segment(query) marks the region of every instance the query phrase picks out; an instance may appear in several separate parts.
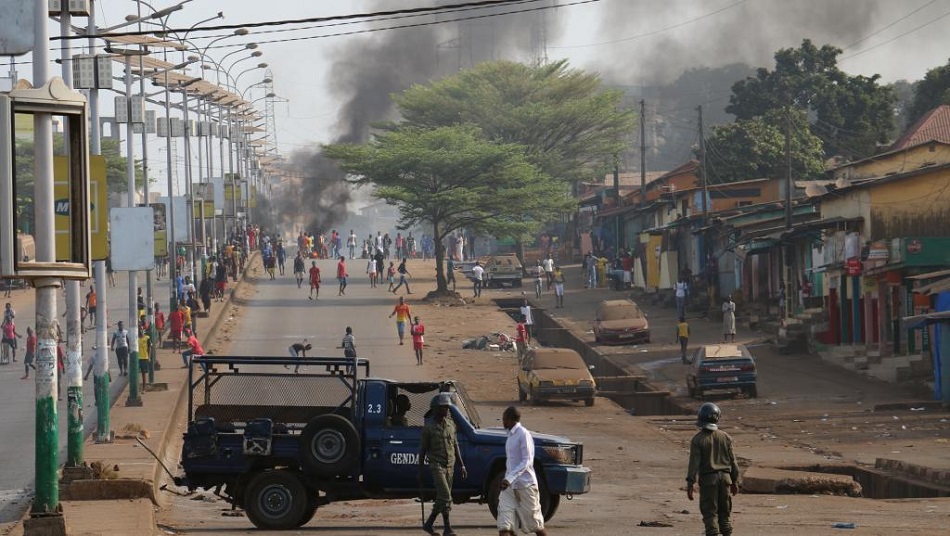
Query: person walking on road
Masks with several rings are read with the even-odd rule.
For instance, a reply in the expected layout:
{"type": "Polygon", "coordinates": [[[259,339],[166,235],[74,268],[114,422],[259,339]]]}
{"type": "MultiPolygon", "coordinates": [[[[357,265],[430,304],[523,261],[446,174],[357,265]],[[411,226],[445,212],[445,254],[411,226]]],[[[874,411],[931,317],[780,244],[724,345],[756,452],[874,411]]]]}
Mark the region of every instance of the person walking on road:
{"type": "Polygon", "coordinates": [[[302,282],[304,278],[305,265],[302,254],[299,250],[294,260],[294,273],[296,280],[298,288],[302,288],[302,282]]]}
{"type": "Polygon", "coordinates": [[[319,297],[319,292],[321,280],[320,274],[320,270],[317,266],[316,261],[312,261],[312,266],[309,271],[310,291],[309,299],[312,300],[319,297]]]}
{"type": "Polygon", "coordinates": [[[410,318],[410,310],[409,305],[404,302],[404,297],[400,296],[398,302],[389,316],[389,318],[396,317],[396,324],[399,341],[399,346],[404,344],[405,327],[410,318]]]}
{"type": "Polygon", "coordinates": [[[410,333],[413,343],[413,347],[417,360],[417,365],[423,365],[423,358],[424,338],[425,328],[418,316],[416,316],[410,329],[410,333]]]}
{"type": "Polygon", "coordinates": [[[340,255],[339,260],[337,267],[337,278],[339,282],[339,287],[338,296],[345,295],[345,291],[347,284],[348,273],[345,262],[345,257],[340,255]]]}
{"type": "Polygon", "coordinates": [[[386,272],[387,278],[389,285],[388,292],[394,292],[395,276],[396,270],[393,262],[391,260],[386,272]]]}
{"type": "Polygon", "coordinates": [[[722,305],[721,310],[723,314],[723,342],[735,342],[736,331],[735,314],[736,306],[730,295],[726,299],[722,305]]]}
{"type": "Polygon", "coordinates": [[[497,526],[500,536],[515,536],[516,529],[520,526],[522,532],[535,534],[539,536],[546,536],[540,502],[540,497],[537,477],[533,467],[534,461],[534,442],[530,433],[520,424],[521,416],[520,412],[515,406],[510,406],[504,410],[502,417],[503,426],[507,430],[506,449],[506,469],[504,479],[501,483],[498,504],[497,526]]]}
{"type": "Polygon", "coordinates": [[[675,298],[677,313],[677,317],[685,317],[685,307],[689,291],[689,287],[687,279],[684,277],[677,281],[674,286],[675,298]]]}
{"type": "Polygon", "coordinates": [[[411,275],[406,267],[407,258],[403,258],[396,270],[399,275],[399,282],[392,291],[395,294],[404,284],[406,289],[406,294],[412,294],[407,278],[411,278],[411,275]]]}
{"type": "Polygon", "coordinates": [[[522,316],[516,326],[516,337],[515,342],[517,346],[517,351],[519,362],[525,358],[528,350],[528,344],[530,341],[530,334],[525,324],[525,317],[522,316]]]}
{"type": "Polygon", "coordinates": [[[97,295],[95,290],[95,286],[93,283],[90,287],[85,299],[85,304],[87,312],[87,316],[90,320],[90,328],[94,328],[96,324],[97,304],[97,295]]]}
{"type": "Polygon", "coordinates": [[[36,370],[34,363],[37,344],[37,337],[31,327],[27,327],[27,333],[24,362],[25,375],[20,379],[29,379],[30,369],[36,370]]]}
{"type": "Polygon", "coordinates": [[[472,276],[474,287],[474,297],[476,298],[480,297],[483,284],[484,269],[481,265],[480,261],[476,261],[476,262],[472,269],[472,276]]]}
{"type": "Polygon", "coordinates": [[[687,498],[692,501],[694,497],[694,484],[699,481],[700,509],[704,522],[706,536],[730,536],[732,532],[731,518],[732,502],[731,496],[738,494],[739,469],[733,449],[732,440],[728,434],[718,429],[718,423],[721,417],[721,410],[715,403],[704,403],[698,411],[696,425],[701,430],[691,439],[689,461],[686,479],[687,498]]]}
{"type": "Polygon", "coordinates": [[[378,284],[377,271],[377,264],[375,259],[370,258],[367,263],[366,272],[368,276],[371,288],[376,288],[378,284]]]}
{"type": "Polygon", "coordinates": [[[128,333],[124,328],[124,323],[119,321],[111,339],[110,348],[115,352],[120,374],[122,376],[127,376],[128,361],[130,350],[130,339],[128,333]]]}
{"type": "Polygon", "coordinates": [[[687,353],[689,334],[689,326],[684,316],[680,316],[676,329],[677,342],[679,343],[681,351],[681,357],[682,363],[687,364],[688,362],[687,353]]]}
{"type": "Polygon", "coordinates": [[[564,308],[564,289],[565,277],[560,267],[557,265],[554,269],[554,283],[556,302],[556,308],[564,308]]]}
{"type": "Polygon", "coordinates": [[[354,338],[352,327],[347,326],[345,329],[345,334],[342,339],[340,348],[344,350],[344,357],[351,358],[357,358],[357,353],[355,347],[355,336],[354,338]]]}
{"type": "Polygon", "coordinates": [[[535,293],[536,299],[541,299],[542,291],[542,282],[544,278],[544,269],[542,265],[540,259],[536,265],[531,271],[533,276],[535,293]]]}
{"type": "Polygon", "coordinates": [[[542,266],[544,270],[546,276],[547,284],[547,290],[551,291],[554,281],[554,261],[549,252],[545,257],[545,258],[542,262],[542,266]]]}
{"type": "Polygon", "coordinates": [[[355,258],[355,254],[357,242],[357,237],[354,231],[353,232],[352,228],[350,234],[347,240],[347,245],[349,253],[349,257],[351,260],[355,258]]]}
{"type": "Polygon", "coordinates": [[[429,517],[423,524],[423,530],[431,535],[435,535],[434,524],[437,517],[441,514],[443,522],[443,536],[452,536],[456,534],[451,527],[450,516],[452,501],[451,493],[456,460],[461,463],[460,474],[463,481],[468,476],[458,443],[455,423],[451,414],[452,398],[451,393],[439,393],[430,401],[430,409],[426,416],[431,418],[427,420],[421,436],[419,457],[418,478],[421,486],[423,479],[425,461],[428,457],[430,471],[435,492],[435,500],[429,517]]]}
{"type": "Polygon", "coordinates": [[[454,256],[450,255],[446,263],[446,284],[447,288],[451,282],[452,287],[452,291],[455,292],[456,290],[455,265],[454,256]]]}

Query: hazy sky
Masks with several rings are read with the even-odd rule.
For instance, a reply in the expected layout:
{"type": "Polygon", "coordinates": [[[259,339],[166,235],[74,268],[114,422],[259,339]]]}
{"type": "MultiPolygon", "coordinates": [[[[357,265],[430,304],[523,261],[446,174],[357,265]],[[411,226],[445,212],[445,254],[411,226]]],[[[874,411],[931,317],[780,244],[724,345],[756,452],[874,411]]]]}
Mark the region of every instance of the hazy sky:
{"type": "MultiPolygon", "coordinates": [[[[798,46],[803,38],[844,48],[839,65],[850,74],[880,74],[884,81],[921,78],[928,68],[946,64],[950,55],[950,0],[600,0],[571,6],[578,0],[543,0],[560,7],[542,13],[547,59],[568,58],[573,66],[598,71],[611,83],[634,86],[668,84],[688,67],[715,67],[737,62],[772,68],[772,56],[778,48],[798,46]]],[[[353,134],[354,123],[377,120],[376,110],[353,98],[360,84],[381,86],[384,91],[413,81],[424,73],[452,71],[464,63],[457,22],[439,25],[336,37],[314,38],[326,34],[368,28],[364,24],[317,28],[313,24],[250,28],[250,34],[221,41],[209,54],[218,59],[250,42],[258,43],[263,57],[239,63],[232,75],[261,61],[268,63],[277,95],[287,101],[276,104],[277,141],[283,154],[353,134]],[[392,53],[397,47],[405,47],[409,56],[392,53]]],[[[460,0],[194,0],[170,17],[170,26],[184,29],[223,10],[225,18],[203,24],[242,24],[464,2],[460,0]]],[[[536,12],[506,26],[501,18],[493,18],[501,27],[491,40],[487,54],[498,58],[528,60],[539,52],[529,46],[531,28],[521,22],[526,17],[542,20],[536,12]]],[[[133,0],[96,0],[99,26],[117,25],[137,10],[133,0]]],[[[253,71],[243,74],[238,84],[244,88],[264,77],[253,71]]],[[[191,33],[200,45],[228,32],[191,33]]],[[[376,24],[384,27],[433,18],[389,21],[376,24]]],[[[157,10],[177,3],[169,0],[150,0],[157,10]]],[[[30,78],[30,65],[18,65],[20,78],[30,78]]],[[[723,95],[710,106],[725,106],[729,95],[723,95]]],[[[228,57],[227,65],[247,54],[240,51],[228,57]]],[[[539,4],[526,2],[509,9],[529,9],[539,4]]],[[[262,89],[251,89],[248,97],[263,97],[262,89]]],[[[164,144],[156,139],[149,143],[156,149],[164,144]]]]}

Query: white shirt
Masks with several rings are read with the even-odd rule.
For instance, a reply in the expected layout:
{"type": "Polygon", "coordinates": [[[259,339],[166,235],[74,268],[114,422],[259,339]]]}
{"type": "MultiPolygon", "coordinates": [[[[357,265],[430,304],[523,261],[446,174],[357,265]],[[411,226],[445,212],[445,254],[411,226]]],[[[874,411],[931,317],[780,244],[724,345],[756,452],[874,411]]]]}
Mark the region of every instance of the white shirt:
{"type": "Polygon", "coordinates": [[[376,262],[373,258],[368,261],[366,273],[369,274],[375,274],[376,272],[376,262]]]}
{"type": "Polygon", "coordinates": [[[533,325],[533,318],[531,309],[531,305],[520,306],[520,311],[525,319],[525,325],[533,325]]]}
{"type": "Polygon", "coordinates": [[[553,272],[554,265],[553,263],[553,259],[549,258],[544,259],[542,262],[542,266],[545,272],[553,272]]]}
{"type": "Polygon", "coordinates": [[[677,282],[675,285],[675,297],[685,297],[688,287],[687,283],[683,282],[677,282]]]}
{"type": "Polygon", "coordinates": [[[484,268],[479,265],[475,265],[472,269],[473,276],[475,280],[480,281],[482,280],[483,272],[484,272],[484,268]]]}
{"type": "Polygon", "coordinates": [[[505,449],[507,458],[505,480],[515,489],[522,489],[537,485],[538,483],[533,466],[534,454],[535,450],[533,440],[530,434],[520,423],[516,423],[508,432],[505,449]]]}

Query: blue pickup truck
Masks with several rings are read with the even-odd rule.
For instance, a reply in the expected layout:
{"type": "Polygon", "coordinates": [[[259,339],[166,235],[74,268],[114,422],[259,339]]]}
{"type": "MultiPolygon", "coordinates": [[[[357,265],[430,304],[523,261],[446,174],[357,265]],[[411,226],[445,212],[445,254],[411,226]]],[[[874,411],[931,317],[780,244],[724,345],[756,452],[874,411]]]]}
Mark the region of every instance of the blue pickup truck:
{"type": "MultiPolygon", "coordinates": [[[[370,377],[368,360],[345,358],[292,358],[208,356],[194,359],[189,370],[188,426],[184,438],[180,462],[185,474],[175,479],[177,485],[212,490],[235,506],[242,507],[255,527],[274,530],[293,529],[309,523],[319,507],[337,501],[365,499],[434,499],[434,490],[427,470],[421,485],[417,478],[419,441],[431,398],[441,392],[452,392],[455,405],[450,409],[458,430],[458,439],[469,476],[464,480],[456,473],[453,495],[454,503],[476,502],[487,505],[495,516],[499,490],[505,467],[505,429],[482,427],[473,404],[460,384],[452,382],[402,382],[370,377]]],[[[544,517],[549,520],[558,508],[561,496],[570,497],[590,491],[590,469],[583,466],[583,445],[561,437],[534,433],[536,448],[535,468],[538,476],[544,517]]]]}

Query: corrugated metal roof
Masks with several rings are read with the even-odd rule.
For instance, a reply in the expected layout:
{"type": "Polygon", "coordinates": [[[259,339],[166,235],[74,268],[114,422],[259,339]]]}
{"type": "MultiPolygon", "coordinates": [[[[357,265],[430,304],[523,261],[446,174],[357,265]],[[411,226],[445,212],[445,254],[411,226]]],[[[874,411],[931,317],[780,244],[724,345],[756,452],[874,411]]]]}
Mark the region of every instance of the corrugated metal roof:
{"type": "Polygon", "coordinates": [[[891,150],[907,148],[931,141],[939,141],[950,144],[950,105],[941,105],[929,111],[903,134],[892,146],[891,150]]]}

